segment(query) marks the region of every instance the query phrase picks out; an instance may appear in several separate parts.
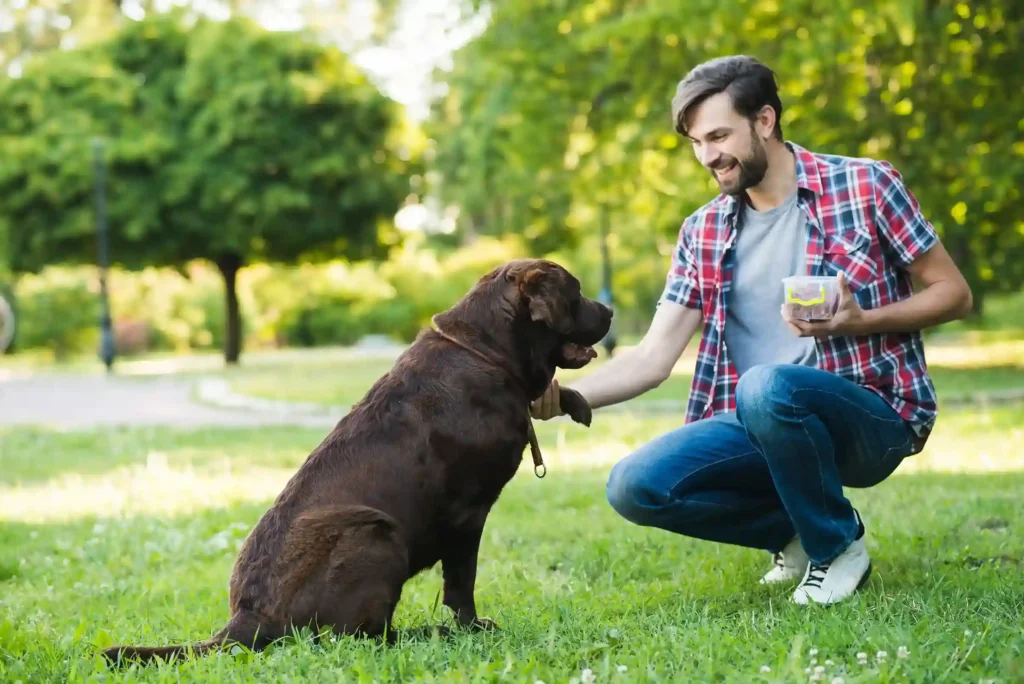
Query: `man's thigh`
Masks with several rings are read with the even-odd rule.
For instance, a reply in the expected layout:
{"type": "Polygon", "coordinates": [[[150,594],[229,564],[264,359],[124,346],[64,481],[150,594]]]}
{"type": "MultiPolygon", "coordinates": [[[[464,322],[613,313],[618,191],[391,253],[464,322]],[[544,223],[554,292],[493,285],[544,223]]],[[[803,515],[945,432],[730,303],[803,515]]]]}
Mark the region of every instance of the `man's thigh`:
{"type": "Polygon", "coordinates": [[[773,393],[778,392],[798,410],[802,408],[818,417],[824,425],[832,439],[837,464],[840,469],[843,485],[855,487],[872,486],[885,479],[913,449],[913,434],[909,426],[895,410],[877,393],[828,371],[800,365],[781,366],[781,382],[776,381],[773,393]]]}
{"type": "Polygon", "coordinates": [[[690,492],[726,489],[762,493],[774,493],[775,489],[767,463],[748,438],[745,430],[736,418],[736,413],[723,413],[685,425],[662,435],[647,443],[617,464],[612,471],[611,480],[628,482],[632,486],[641,486],[652,493],[657,492],[667,497],[686,491],[690,492]]]}

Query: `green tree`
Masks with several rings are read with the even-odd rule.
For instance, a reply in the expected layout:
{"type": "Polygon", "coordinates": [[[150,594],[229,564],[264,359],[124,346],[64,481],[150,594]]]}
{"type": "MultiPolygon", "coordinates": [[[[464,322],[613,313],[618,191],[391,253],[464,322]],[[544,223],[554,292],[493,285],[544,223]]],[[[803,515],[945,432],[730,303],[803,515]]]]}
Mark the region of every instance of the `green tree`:
{"type": "MultiPolygon", "coordinates": [[[[1024,120],[1016,103],[1024,89],[1024,5],[1016,0],[867,0],[835,0],[827,5],[809,0],[704,0],[689,3],[681,16],[678,3],[663,0],[557,3],[529,0],[491,4],[489,27],[455,56],[454,68],[446,75],[447,93],[436,105],[429,130],[435,142],[434,189],[444,201],[461,207],[460,230],[527,233],[539,249],[576,240],[590,245],[598,234],[603,208],[609,211],[618,260],[634,262],[643,254],[669,248],[684,217],[715,194],[715,185],[671,127],[669,103],[679,79],[695,64],[721,54],[754,54],[777,69],[785,108],[781,122],[788,138],[817,151],[887,159],[897,166],[970,280],[979,306],[985,292],[1019,289],[1024,282],[1024,225],[1019,208],[1024,177],[1024,120]]],[[[664,276],[665,255],[647,277],[652,290],[664,276]]],[[[643,287],[628,273],[621,282],[643,287]]]]}
{"type": "Polygon", "coordinates": [[[411,157],[404,145],[401,110],[383,95],[336,49],[323,46],[297,33],[267,32],[243,17],[219,22],[171,13],[128,24],[110,40],[81,50],[50,53],[27,63],[23,77],[0,84],[0,144],[7,153],[0,161],[0,218],[9,234],[12,268],[27,272],[56,261],[93,262],[96,253],[91,140],[98,135],[106,141],[112,261],[126,267],[181,264],[197,257],[214,261],[224,276],[226,307],[225,359],[231,364],[239,358],[241,333],[234,277],[242,266],[254,260],[286,261],[342,254],[356,259],[375,256],[396,239],[391,220],[407,191],[411,157]]]}

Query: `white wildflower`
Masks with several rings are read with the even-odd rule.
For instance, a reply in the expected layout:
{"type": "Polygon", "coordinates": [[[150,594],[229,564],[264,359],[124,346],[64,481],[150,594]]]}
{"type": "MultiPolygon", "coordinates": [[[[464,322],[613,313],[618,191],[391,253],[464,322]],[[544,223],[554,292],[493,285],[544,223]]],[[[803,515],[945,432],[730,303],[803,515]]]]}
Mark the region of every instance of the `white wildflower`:
{"type": "Polygon", "coordinates": [[[809,668],[805,668],[804,672],[806,673],[804,674],[811,674],[811,668],[807,667],[809,668]]]}
{"type": "Polygon", "coordinates": [[[883,650],[879,650],[876,655],[876,659],[880,661],[884,661],[887,657],[887,652],[883,650]]]}
{"type": "Polygon", "coordinates": [[[841,677],[836,676],[838,677],[834,677],[831,681],[831,684],[844,684],[844,679],[841,677]]]}
{"type": "Polygon", "coordinates": [[[818,666],[814,668],[814,672],[818,674],[824,673],[825,669],[823,666],[818,666]]]}
{"type": "Polygon", "coordinates": [[[865,665],[867,664],[868,655],[864,652],[859,652],[856,657],[857,657],[858,664],[865,665]]]}
{"type": "Polygon", "coordinates": [[[809,665],[814,666],[818,664],[818,662],[817,658],[812,658],[809,665]]]}
{"type": "Polygon", "coordinates": [[[618,667],[617,665],[617,670],[619,673],[623,673],[627,672],[628,668],[626,665],[619,665],[618,667]]]}
{"type": "Polygon", "coordinates": [[[771,672],[771,668],[767,665],[763,665],[760,669],[760,672],[766,674],[771,672]]]}
{"type": "Polygon", "coordinates": [[[596,677],[593,672],[591,668],[587,668],[581,671],[581,684],[592,684],[596,681],[596,677]]]}
{"type": "Polygon", "coordinates": [[[969,637],[972,635],[972,631],[969,629],[965,629],[964,631],[964,635],[965,637],[969,637]]]}
{"type": "Polygon", "coordinates": [[[819,652],[817,648],[813,648],[809,650],[809,655],[812,657],[816,656],[819,652]]]}
{"type": "Polygon", "coordinates": [[[828,659],[825,661],[825,665],[828,666],[832,666],[834,665],[834,661],[830,660],[832,659],[828,659]]]}
{"type": "Polygon", "coordinates": [[[905,646],[901,646],[898,648],[897,657],[900,659],[907,659],[909,656],[909,651],[905,646]]]}

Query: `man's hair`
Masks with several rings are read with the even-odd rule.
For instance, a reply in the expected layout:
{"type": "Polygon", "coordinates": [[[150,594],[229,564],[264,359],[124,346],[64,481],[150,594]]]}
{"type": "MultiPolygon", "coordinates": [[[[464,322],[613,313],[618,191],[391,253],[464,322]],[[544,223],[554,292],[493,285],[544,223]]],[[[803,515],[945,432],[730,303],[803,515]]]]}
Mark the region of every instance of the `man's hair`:
{"type": "Polygon", "coordinates": [[[775,112],[776,120],[773,134],[778,140],[783,141],[781,122],[782,108],[774,72],[755,58],[743,55],[734,55],[712,59],[693,68],[679,83],[671,103],[674,128],[679,134],[686,135],[686,119],[692,109],[709,97],[727,91],[734,109],[742,116],[753,122],[758,112],[766,105],[771,106],[775,112]]]}

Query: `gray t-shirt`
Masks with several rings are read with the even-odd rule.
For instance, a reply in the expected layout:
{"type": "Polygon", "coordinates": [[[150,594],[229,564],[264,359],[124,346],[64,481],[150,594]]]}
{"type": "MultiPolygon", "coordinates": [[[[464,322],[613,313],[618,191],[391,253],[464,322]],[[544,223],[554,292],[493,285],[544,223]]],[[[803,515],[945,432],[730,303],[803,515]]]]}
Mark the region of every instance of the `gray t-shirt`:
{"type": "Polygon", "coordinates": [[[731,358],[740,376],[753,365],[771,363],[791,363],[816,366],[815,339],[799,337],[787,327],[780,313],[783,297],[782,277],[806,274],[806,249],[807,235],[806,220],[797,202],[797,191],[779,205],[766,211],[757,211],[744,202],[739,219],[732,287],[728,295],[724,338],[731,358]]]}

